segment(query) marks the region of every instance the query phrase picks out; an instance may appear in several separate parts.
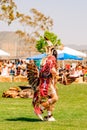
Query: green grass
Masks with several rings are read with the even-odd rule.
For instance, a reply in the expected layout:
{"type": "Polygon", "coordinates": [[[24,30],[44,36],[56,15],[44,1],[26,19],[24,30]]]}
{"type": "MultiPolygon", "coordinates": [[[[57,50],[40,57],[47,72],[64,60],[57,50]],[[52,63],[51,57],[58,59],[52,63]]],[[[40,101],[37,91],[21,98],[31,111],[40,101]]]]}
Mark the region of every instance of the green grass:
{"type": "Polygon", "coordinates": [[[9,87],[28,84],[26,83],[16,83],[12,82],[14,83],[0,83],[0,130],[87,130],[87,84],[73,84],[65,86],[63,85],[58,84],[58,90],[59,100],[56,104],[55,109],[53,113],[55,118],[56,118],[56,122],[46,122],[40,121],[36,115],[34,114],[32,104],[32,99],[28,99],[18,98],[15,99],[11,98],[2,98],[2,93],[7,90],[8,90],[9,87]]]}

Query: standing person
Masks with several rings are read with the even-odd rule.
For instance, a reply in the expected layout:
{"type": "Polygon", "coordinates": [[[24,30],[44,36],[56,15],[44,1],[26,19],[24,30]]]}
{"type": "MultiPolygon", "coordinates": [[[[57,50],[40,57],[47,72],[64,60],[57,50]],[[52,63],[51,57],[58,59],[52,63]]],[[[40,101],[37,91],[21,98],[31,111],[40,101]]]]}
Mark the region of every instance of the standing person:
{"type": "Polygon", "coordinates": [[[56,78],[58,74],[57,71],[57,52],[52,46],[49,46],[46,48],[47,52],[47,56],[42,60],[40,72],[35,65],[35,64],[31,63],[33,64],[28,64],[27,67],[27,76],[29,81],[29,85],[30,83],[34,91],[33,101],[32,101],[34,109],[35,114],[42,120],[53,121],[55,121],[55,119],[52,114],[53,109],[54,105],[58,99],[58,97],[56,89],[56,83],[57,79],[56,78]],[[43,114],[44,110],[47,110],[47,116],[43,117],[42,116],[42,112],[43,114]]]}
{"type": "MultiPolygon", "coordinates": [[[[43,110],[47,110],[47,114],[48,112],[47,116],[44,117],[44,120],[51,121],[55,121],[55,119],[52,114],[52,112],[54,108],[54,104],[57,102],[58,98],[57,91],[56,91],[57,75],[58,75],[57,70],[57,52],[54,48],[54,47],[51,46],[50,48],[48,45],[47,52],[47,56],[42,62],[42,66],[43,66],[40,72],[40,78],[41,84],[39,86],[40,91],[41,91],[43,92],[41,96],[42,98],[42,99],[46,97],[48,98],[44,101],[42,100],[41,104],[40,105],[40,109],[43,110]],[[44,84],[45,82],[45,86],[44,84]]],[[[40,92],[40,94],[42,93],[40,92]]]]}
{"type": "Polygon", "coordinates": [[[1,76],[9,76],[9,71],[8,67],[6,63],[4,63],[4,64],[1,71],[1,76]]]}

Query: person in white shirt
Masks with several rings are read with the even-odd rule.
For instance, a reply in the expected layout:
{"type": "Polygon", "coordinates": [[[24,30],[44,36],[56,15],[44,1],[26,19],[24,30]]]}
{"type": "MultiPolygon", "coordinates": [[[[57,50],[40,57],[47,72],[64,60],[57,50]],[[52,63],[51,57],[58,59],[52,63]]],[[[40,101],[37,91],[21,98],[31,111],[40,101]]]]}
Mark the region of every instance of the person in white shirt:
{"type": "Polygon", "coordinates": [[[7,65],[6,64],[5,62],[4,64],[1,72],[1,76],[9,76],[9,70],[7,65]]]}

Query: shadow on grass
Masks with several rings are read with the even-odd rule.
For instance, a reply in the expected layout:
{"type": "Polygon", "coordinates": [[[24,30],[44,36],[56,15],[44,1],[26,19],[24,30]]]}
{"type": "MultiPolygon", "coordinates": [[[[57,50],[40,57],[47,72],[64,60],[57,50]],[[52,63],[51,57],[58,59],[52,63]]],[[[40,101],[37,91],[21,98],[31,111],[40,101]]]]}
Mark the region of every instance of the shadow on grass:
{"type": "Polygon", "coordinates": [[[5,119],[8,121],[21,121],[34,122],[40,122],[42,120],[38,119],[32,118],[21,117],[17,117],[19,118],[15,118],[5,119]]]}

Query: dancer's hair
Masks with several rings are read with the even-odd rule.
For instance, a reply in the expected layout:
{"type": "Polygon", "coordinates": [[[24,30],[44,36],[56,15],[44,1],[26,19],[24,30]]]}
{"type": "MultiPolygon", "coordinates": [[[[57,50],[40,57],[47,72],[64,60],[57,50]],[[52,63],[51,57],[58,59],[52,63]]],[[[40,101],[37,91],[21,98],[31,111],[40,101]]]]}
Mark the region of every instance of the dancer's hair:
{"type": "Polygon", "coordinates": [[[57,61],[57,52],[55,48],[52,48],[51,51],[52,51],[52,55],[55,56],[55,57],[57,61]]]}

